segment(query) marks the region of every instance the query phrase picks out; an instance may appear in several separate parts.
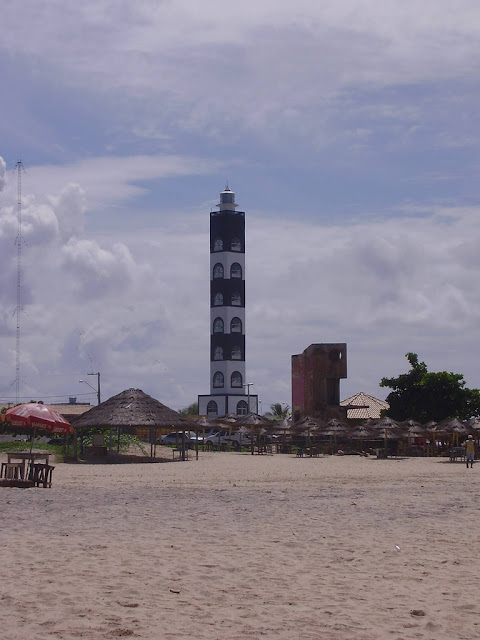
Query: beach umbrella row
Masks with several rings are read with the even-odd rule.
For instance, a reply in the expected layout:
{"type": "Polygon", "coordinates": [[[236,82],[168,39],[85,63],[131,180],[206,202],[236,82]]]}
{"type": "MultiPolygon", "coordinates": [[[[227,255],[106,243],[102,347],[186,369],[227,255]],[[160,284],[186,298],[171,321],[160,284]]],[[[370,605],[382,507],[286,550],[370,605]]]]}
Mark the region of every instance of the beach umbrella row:
{"type": "Polygon", "coordinates": [[[480,418],[475,418],[467,422],[463,422],[456,418],[445,420],[439,423],[431,421],[423,425],[412,419],[399,422],[387,416],[374,420],[370,419],[354,426],[335,418],[324,420],[318,417],[308,415],[296,422],[285,418],[279,421],[273,421],[263,416],[251,413],[246,416],[236,416],[232,414],[212,420],[201,418],[196,424],[205,428],[221,427],[235,431],[241,429],[259,434],[266,433],[277,434],[286,438],[292,436],[305,437],[309,442],[312,437],[325,436],[332,437],[336,445],[337,438],[347,438],[363,440],[389,440],[427,438],[433,441],[452,437],[456,438],[465,437],[470,434],[480,437],[480,418]]]}

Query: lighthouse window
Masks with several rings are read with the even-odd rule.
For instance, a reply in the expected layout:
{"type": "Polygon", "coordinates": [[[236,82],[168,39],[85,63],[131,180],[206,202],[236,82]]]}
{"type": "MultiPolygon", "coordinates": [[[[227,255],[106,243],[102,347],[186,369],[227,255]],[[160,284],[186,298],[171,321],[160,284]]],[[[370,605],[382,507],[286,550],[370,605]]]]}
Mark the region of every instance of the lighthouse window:
{"type": "Polygon", "coordinates": [[[223,251],[223,242],[222,238],[218,237],[214,239],[214,251],[223,251]]]}
{"type": "Polygon", "coordinates": [[[243,401],[238,402],[237,405],[237,415],[242,416],[246,416],[248,411],[248,407],[247,402],[243,401]]]}
{"type": "Polygon", "coordinates": [[[234,237],[231,242],[231,251],[235,251],[240,252],[241,250],[241,242],[239,238],[238,237],[234,237]]]}
{"type": "Polygon", "coordinates": [[[223,388],[224,386],[224,376],[222,372],[217,372],[214,374],[213,381],[213,387],[216,388],[223,388]]]}
{"type": "Polygon", "coordinates": [[[235,317],[231,320],[230,327],[230,332],[232,333],[236,332],[241,333],[242,331],[242,322],[240,318],[236,317],[235,317]]]}
{"type": "Polygon", "coordinates": [[[238,263],[233,263],[231,266],[230,273],[230,277],[233,278],[242,278],[242,268],[240,264],[238,263]]]}
{"type": "Polygon", "coordinates": [[[223,360],[223,348],[219,346],[217,346],[214,351],[214,360],[218,361],[219,360],[223,360]]]}
{"type": "Polygon", "coordinates": [[[239,346],[233,346],[231,352],[231,359],[234,360],[240,360],[241,358],[241,350],[239,346]]]}
{"type": "Polygon", "coordinates": [[[218,317],[214,320],[213,327],[213,333],[224,333],[224,322],[222,318],[218,317]]]}
{"type": "Polygon", "coordinates": [[[218,415],[218,407],[216,402],[212,400],[207,405],[207,415],[209,416],[218,415]]]}
{"type": "Polygon", "coordinates": [[[213,278],[216,279],[222,279],[224,276],[224,269],[222,264],[220,263],[216,263],[213,270],[213,278]]]}
{"type": "Polygon", "coordinates": [[[241,306],[241,296],[239,292],[237,291],[236,291],[232,293],[231,300],[231,304],[234,306],[241,306]]]}
{"type": "Polygon", "coordinates": [[[237,371],[236,371],[232,373],[231,378],[231,388],[235,387],[237,388],[242,387],[243,383],[243,379],[241,373],[237,371]]]}
{"type": "Polygon", "coordinates": [[[214,306],[222,306],[223,304],[223,295],[221,292],[217,292],[215,295],[214,300],[214,306]]]}

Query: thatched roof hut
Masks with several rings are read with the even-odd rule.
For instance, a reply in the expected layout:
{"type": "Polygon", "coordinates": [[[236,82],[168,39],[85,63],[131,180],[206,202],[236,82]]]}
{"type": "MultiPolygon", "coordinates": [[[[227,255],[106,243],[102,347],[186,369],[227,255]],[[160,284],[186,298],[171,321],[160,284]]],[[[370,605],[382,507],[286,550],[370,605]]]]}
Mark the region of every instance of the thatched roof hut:
{"type": "Polygon", "coordinates": [[[160,402],[139,389],[128,389],[110,398],[81,415],[72,421],[76,430],[97,427],[160,428],[173,429],[178,431],[196,429],[195,423],[188,420],[180,414],[164,405],[160,402]]]}
{"type": "MultiPolygon", "coordinates": [[[[117,451],[119,451],[121,431],[133,429],[147,429],[150,433],[151,457],[155,457],[158,430],[191,431],[198,431],[197,425],[180,414],[138,389],[128,389],[112,397],[91,409],[77,418],[72,423],[77,433],[90,428],[110,428],[110,434],[114,428],[118,432],[117,451]]],[[[182,441],[182,459],[186,460],[185,449],[185,437],[182,441]]],[[[75,457],[77,447],[75,440],[75,457]]],[[[110,447],[112,442],[110,437],[110,447]]]]}

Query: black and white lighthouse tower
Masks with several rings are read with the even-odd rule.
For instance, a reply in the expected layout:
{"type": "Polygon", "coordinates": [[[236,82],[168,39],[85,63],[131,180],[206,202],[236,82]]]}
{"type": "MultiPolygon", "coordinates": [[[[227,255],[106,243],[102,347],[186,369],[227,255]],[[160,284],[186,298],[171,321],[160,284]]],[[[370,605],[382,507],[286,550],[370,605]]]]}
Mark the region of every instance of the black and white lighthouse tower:
{"type": "Polygon", "coordinates": [[[235,194],[227,187],[220,194],[219,210],[210,213],[210,365],[210,395],[202,395],[198,396],[199,414],[214,417],[220,417],[230,413],[238,415],[245,415],[250,412],[257,412],[258,397],[244,392],[250,388],[246,379],[245,358],[245,212],[236,211],[235,194]]]}

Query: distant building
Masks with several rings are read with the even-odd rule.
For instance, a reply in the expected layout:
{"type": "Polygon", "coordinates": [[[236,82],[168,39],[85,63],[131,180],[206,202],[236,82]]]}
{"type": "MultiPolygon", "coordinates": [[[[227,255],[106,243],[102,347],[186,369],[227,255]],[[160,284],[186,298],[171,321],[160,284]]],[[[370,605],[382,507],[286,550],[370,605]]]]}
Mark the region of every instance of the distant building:
{"type": "Polygon", "coordinates": [[[258,412],[258,396],[244,393],[247,386],[246,372],[245,309],[245,212],[236,211],[235,194],[227,187],[220,194],[219,210],[210,212],[210,395],[198,395],[199,414],[211,417],[221,417],[229,413],[241,416],[251,412],[258,412]]]}
{"type": "MultiPolygon", "coordinates": [[[[89,403],[77,403],[76,398],[71,396],[68,403],[52,403],[46,402],[45,404],[53,408],[65,418],[69,422],[89,410],[94,406],[89,403]]],[[[16,405],[15,401],[7,404],[0,404],[0,411],[3,409],[8,409],[16,405]]]]}
{"type": "Polygon", "coordinates": [[[354,420],[379,419],[381,416],[381,412],[389,408],[390,405],[385,401],[376,398],[362,392],[360,392],[340,402],[341,406],[346,408],[348,420],[354,420]]]}
{"type": "Polygon", "coordinates": [[[312,344],[300,354],[292,356],[292,413],[295,421],[307,415],[320,417],[326,419],[334,417],[341,419],[346,419],[346,410],[340,406],[340,379],[347,378],[347,343],[330,343],[328,344],[312,344]]]}

